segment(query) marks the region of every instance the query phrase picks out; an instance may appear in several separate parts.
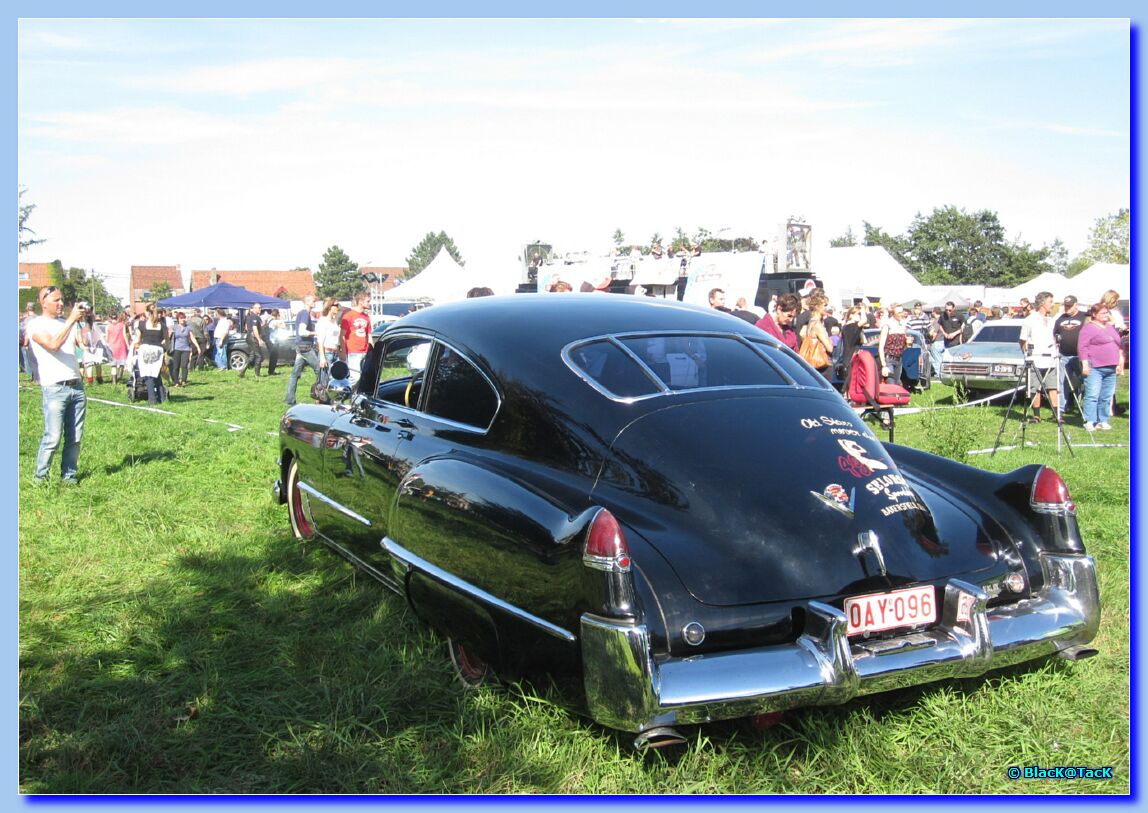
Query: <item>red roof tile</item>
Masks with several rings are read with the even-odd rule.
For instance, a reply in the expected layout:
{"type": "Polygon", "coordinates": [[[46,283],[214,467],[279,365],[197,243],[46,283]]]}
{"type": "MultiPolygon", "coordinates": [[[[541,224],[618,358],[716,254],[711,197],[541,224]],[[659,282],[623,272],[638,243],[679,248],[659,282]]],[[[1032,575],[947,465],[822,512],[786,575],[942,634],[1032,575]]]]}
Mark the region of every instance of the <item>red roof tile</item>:
{"type": "Polygon", "coordinates": [[[307,269],[283,271],[261,270],[240,271],[230,270],[193,270],[191,277],[192,290],[199,290],[220,281],[242,286],[250,290],[270,296],[291,299],[299,299],[308,294],[317,294],[312,273],[307,269]]]}

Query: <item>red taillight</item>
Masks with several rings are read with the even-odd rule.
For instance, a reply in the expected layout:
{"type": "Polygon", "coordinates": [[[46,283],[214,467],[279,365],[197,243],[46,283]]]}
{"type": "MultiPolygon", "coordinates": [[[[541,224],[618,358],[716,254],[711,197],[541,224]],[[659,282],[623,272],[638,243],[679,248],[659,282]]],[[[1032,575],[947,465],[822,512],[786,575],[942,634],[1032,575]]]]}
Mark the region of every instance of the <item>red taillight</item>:
{"type": "Polygon", "coordinates": [[[630,560],[627,542],[618,522],[608,510],[602,508],[591,522],[587,537],[583,560],[587,565],[601,569],[628,571],[630,567],[630,560]]]}
{"type": "Polygon", "coordinates": [[[1066,485],[1058,473],[1051,467],[1043,466],[1034,480],[1030,502],[1034,510],[1042,512],[1075,513],[1075,505],[1071,499],[1066,485]]]}

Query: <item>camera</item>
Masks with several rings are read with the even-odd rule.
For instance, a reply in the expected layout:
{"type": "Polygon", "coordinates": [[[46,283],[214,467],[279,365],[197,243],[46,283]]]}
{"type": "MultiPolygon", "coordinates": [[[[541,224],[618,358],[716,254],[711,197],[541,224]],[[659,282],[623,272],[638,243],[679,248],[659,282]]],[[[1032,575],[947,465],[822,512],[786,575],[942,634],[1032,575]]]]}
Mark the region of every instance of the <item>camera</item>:
{"type": "Polygon", "coordinates": [[[76,303],[76,307],[84,311],[90,311],[92,306],[86,301],[81,300],[76,303]]]}

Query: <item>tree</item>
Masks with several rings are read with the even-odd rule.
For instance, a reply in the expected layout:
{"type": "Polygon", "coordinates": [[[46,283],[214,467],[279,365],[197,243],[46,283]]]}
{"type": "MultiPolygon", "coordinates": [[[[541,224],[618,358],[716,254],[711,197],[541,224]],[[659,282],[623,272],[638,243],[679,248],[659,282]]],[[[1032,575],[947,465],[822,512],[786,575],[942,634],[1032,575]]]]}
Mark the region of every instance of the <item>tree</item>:
{"type": "Polygon", "coordinates": [[[1111,263],[1128,264],[1130,256],[1130,209],[1124,208],[1116,213],[1097,219],[1089,235],[1089,247],[1082,255],[1092,263],[1104,262],[1111,263]]]}
{"type": "Polygon", "coordinates": [[[333,298],[344,301],[352,299],[356,293],[366,290],[366,284],[359,272],[359,268],[339,246],[332,246],[326,251],[314,277],[317,293],[322,299],[333,298]]]}
{"type": "Polygon", "coordinates": [[[64,302],[69,303],[85,300],[91,303],[96,314],[113,314],[122,308],[121,302],[108,291],[102,278],[94,272],[88,272],[83,269],[72,267],[65,271],[59,259],[49,264],[49,276],[52,285],[60,289],[64,302]]]}
{"type": "Polygon", "coordinates": [[[412,251],[411,255],[407,258],[408,276],[413,276],[423,270],[437,255],[440,249],[445,247],[449,255],[460,265],[465,266],[465,262],[453,241],[443,230],[438,233],[429,232],[412,251]]]}
{"type": "Polygon", "coordinates": [[[1050,248],[1033,249],[1027,244],[1018,241],[1009,243],[996,213],[988,210],[969,213],[952,206],[935,209],[929,216],[917,214],[906,235],[895,237],[868,223],[864,224],[866,245],[882,245],[904,266],[924,284],[972,284],[1001,287],[1012,287],[1050,269],[1047,259],[1050,248]]]}
{"type": "Polygon", "coordinates": [[[620,249],[623,247],[625,240],[624,234],[620,228],[617,228],[614,233],[612,238],[616,248],[620,249]]]}
{"type": "Polygon", "coordinates": [[[173,293],[172,289],[169,283],[165,281],[156,281],[151,287],[148,292],[149,301],[154,302],[163,299],[171,297],[173,293]]]}
{"type": "Polygon", "coordinates": [[[858,245],[858,241],[850,226],[844,235],[830,240],[829,247],[852,247],[858,245]]]}
{"type": "Polygon", "coordinates": [[[1048,253],[1048,263],[1054,272],[1062,274],[1066,274],[1068,267],[1068,254],[1067,249],[1058,236],[1051,245],[1046,246],[1048,253]]]}
{"type": "MultiPolygon", "coordinates": [[[[36,208],[35,204],[18,205],[19,216],[18,235],[18,253],[22,253],[26,249],[34,245],[44,243],[45,239],[36,239],[25,235],[33,235],[36,233],[26,225],[32,211],[36,208]]],[[[26,190],[21,187],[18,192],[18,199],[22,197],[26,190]]]]}

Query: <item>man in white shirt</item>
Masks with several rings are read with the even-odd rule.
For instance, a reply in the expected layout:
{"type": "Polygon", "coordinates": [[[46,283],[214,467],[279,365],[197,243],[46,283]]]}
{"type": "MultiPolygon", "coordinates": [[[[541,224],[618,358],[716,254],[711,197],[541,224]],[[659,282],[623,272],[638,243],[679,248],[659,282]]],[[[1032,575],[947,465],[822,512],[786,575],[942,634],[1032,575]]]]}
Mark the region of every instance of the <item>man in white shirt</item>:
{"type": "Polygon", "coordinates": [[[64,445],[61,464],[62,482],[75,485],[78,480],[78,461],[86,411],[86,399],[75,352],[77,325],[86,312],[78,305],[74,306],[66,319],[60,318],[64,308],[61,291],[52,285],[39,291],[42,315],[31,319],[26,330],[36,361],[42,393],[42,408],[44,431],[36,458],[35,481],[40,485],[47,481],[52,459],[63,438],[64,445]]]}
{"type": "Polygon", "coordinates": [[[1033,311],[1022,323],[1019,339],[1020,346],[1030,364],[1028,379],[1028,392],[1032,397],[1032,422],[1040,422],[1041,387],[1048,392],[1054,420],[1061,422],[1058,408],[1057,343],[1054,334],[1055,321],[1052,316],[1053,294],[1044,291],[1037,294],[1033,311]]]}

